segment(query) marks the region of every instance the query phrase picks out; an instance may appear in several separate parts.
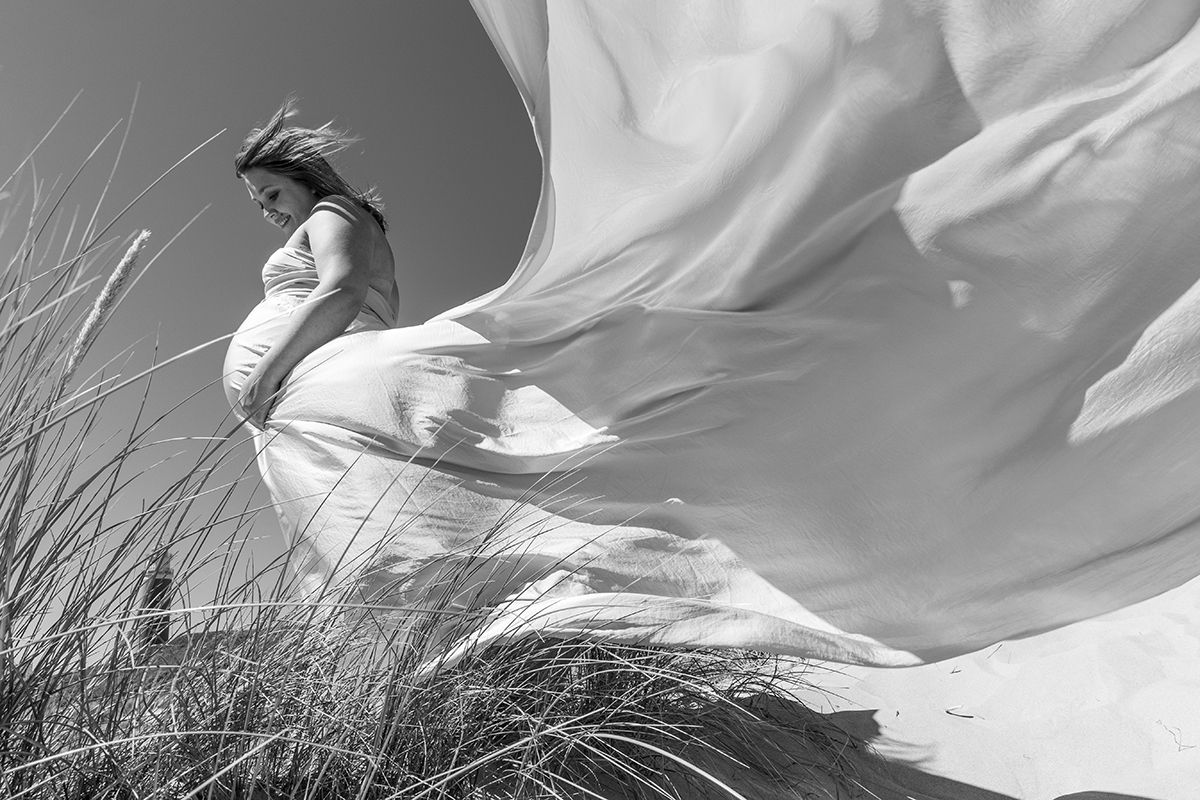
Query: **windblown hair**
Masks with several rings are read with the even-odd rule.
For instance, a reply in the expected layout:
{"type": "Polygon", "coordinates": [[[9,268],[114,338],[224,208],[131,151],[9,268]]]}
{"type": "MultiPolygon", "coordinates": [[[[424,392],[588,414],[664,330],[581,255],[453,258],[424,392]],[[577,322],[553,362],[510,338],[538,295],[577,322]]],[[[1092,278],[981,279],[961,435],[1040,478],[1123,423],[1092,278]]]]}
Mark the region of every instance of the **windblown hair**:
{"type": "Polygon", "coordinates": [[[259,168],[294,179],[311,190],[320,198],[332,195],[341,195],[355,200],[373,216],[383,230],[387,230],[382,201],[373,187],[363,192],[355,188],[334,169],[327,157],[360,140],[346,132],[333,128],[329,122],[316,130],[284,125],[285,121],[297,112],[297,98],[289,95],[264,127],[251,129],[235,158],[235,172],[240,179],[251,168],[259,168]]]}

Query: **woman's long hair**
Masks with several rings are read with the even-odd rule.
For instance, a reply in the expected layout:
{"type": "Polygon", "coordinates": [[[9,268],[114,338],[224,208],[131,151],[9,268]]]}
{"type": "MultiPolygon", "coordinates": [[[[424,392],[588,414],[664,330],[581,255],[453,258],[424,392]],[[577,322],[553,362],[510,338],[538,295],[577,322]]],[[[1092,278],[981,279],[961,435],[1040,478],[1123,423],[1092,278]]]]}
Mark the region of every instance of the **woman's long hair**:
{"type": "Polygon", "coordinates": [[[258,168],[294,179],[313,191],[319,198],[331,195],[340,195],[352,198],[371,214],[386,233],[387,229],[382,202],[374,188],[360,191],[347,182],[332,166],[327,157],[360,140],[343,131],[335,129],[328,123],[315,130],[284,125],[285,120],[296,113],[297,99],[290,94],[264,127],[251,129],[235,158],[235,172],[240,179],[249,169],[258,168]]]}

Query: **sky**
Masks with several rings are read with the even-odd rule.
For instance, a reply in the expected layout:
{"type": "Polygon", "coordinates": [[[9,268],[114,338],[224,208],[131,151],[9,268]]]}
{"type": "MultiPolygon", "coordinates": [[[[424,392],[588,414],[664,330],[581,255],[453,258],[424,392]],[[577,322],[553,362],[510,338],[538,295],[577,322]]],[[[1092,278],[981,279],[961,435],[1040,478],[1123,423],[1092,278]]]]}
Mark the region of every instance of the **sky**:
{"type": "MultiPolygon", "coordinates": [[[[540,162],[526,113],[508,74],[466,0],[412,0],[339,4],[306,0],[205,0],[201,3],[169,0],[0,0],[0,172],[10,173],[80,90],[82,95],[33,160],[39,178],[49,185],[59,174],[67,178],[112,124],[127,118],[137,95],[128,142],[99,217],[107,220],[179,158],[214,134],[224,131],[150,192],[112,231],[122,237],[144,227],[154,232],[147,253],[152,254],[204,210],[133,289],[92,350],[92,366],[141,340],[132,367],[148,366],[155,336],[160,359],[232,331],[262,297],[260,265],[282,241],[281,232],[264,220],[233,171],[232,158],[248,129],[267,120],[289,92],[301,98],[297,124],[313,127],[331,120],[363,139],[338,157],[336,165],[355,186],[377,186],[386,204],[401,296],[401,324],[414,324],[502,284],[515,267],[532,221],[540,180],[540,162]]],[[[163,410],[221,375],[223,343],[162,372],[151,405],[163,410]]],[[[204,436],[221,429],[228,407],[218,381],[165,420],[158,436],[204,436]]],[[[98,197],[120,140],[120,130],[102,149],[72,196],[86,208],[98,197]]],[[[112,403],[109,418],[122,420],[141,396],[134,391],[112,403]]],[[[266,533],[261,549],[283,548],[266,533]]]]}

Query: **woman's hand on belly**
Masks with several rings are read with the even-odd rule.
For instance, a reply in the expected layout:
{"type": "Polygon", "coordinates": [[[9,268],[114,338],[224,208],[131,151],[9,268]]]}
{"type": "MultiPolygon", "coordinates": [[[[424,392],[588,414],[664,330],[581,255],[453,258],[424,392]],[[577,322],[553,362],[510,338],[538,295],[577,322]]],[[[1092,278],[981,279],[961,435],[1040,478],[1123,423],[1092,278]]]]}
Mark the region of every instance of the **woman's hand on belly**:
{"type": "Polygon", "coordinates": [[[287,373],[277,368],[269,353],[260,359],[248,376],[241,390],[236,409],[244,418],[247,423],[259,429],[264,429],[268,414],[276,399],[287,373]]]}

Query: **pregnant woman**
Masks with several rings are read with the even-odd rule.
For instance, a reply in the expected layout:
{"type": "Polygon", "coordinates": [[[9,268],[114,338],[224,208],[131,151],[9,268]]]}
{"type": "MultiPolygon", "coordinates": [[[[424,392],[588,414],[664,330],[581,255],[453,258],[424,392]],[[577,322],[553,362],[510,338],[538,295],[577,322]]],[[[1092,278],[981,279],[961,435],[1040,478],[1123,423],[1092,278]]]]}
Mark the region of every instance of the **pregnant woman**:
{"type": "Polygon", "coordinates": [[[893,666],[940,660],[1121,608],[1177,586],[1199,573],[1200,467],[1200,298],[1195,253],[1200,252],[1200,50],[1192,4],[1096,4],[1026,3],[1010,17],[990,3],[480,2],[475,7],[528,108],[544,165],[541,197],[524,256],[505,286],[416,327],[394,328],[398,298],[382,218],[374,201],[346,186],[320,155],[340,144],[337,134],[286,127],[286,108],[248,140],[236,163],[250,195],[285,238],[263,270],[267,294],[229,347],[228,398],[255,429],[261,468],[310,593],[350,581],[378,607],[415,605],[453,583],[451,605],[465,613],[460,645],[534,631],[668,645],[743,646],[858,664],[893,666]]]}
{"type": "MultiPolygon", "coordinates": [[[[392,251],[385,237],[386,223],[377,203],[367,195],[356,191],[332,168],[323,153],[344,143],[338,132],[283,128],[294,103],[289,99],[266,127],[253,134],[235,160],[237,172],[266,219],[286,233],[288,241],[272,255],[263,272],[266,299],[246,322],[252,328],[260,320],[286,313],[251,353],[256,363],[239,384],[230,400],[250,424],[261,429],[277,392],[298,362],[343,333],[395,326],[399,300],[392,251]]],[[[250,342],[240,337],[238,344],[246,347],[250,342]]]]}

